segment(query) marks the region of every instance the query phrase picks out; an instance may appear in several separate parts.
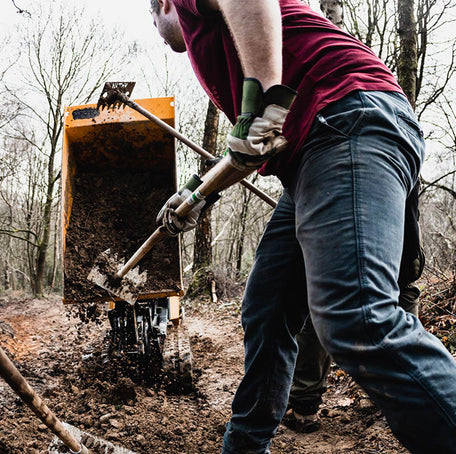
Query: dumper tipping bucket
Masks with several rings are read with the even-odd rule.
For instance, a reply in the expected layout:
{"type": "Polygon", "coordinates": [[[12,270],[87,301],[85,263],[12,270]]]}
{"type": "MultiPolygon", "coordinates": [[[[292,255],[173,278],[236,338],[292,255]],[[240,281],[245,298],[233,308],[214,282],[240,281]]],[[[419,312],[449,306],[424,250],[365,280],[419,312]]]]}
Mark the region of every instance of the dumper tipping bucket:
{"type": "MultiPolygon", "coordinates": [[[[64,265],[64,301],[69,302],[88,302],[113,299],[108,293],[89,281],[87,277],[98,255],[109,248],[128,258],[156,226],[156,216],[163,203],[176,191],[176,168],[174,138],[130,108],[98,111],[94,104],[67,108],[65,123],[62,170],[64,265]]],[[[178,238],[167,238],[140,262],[140,271],[147,271],[147,278],[142,285],[141,294],[144,298],[177,295],[182,294],[181,266],[178,238]]],[[[136,101],[172,126],[174,123],[174,98],[158,98],[136,101]]]]}

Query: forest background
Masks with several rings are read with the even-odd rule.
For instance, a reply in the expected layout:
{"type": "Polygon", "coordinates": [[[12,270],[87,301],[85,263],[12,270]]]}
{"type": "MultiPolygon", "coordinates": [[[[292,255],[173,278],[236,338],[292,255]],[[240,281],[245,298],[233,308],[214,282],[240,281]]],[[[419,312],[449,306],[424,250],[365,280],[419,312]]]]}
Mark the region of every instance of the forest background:
{"type": "MultiPolygon", "coordinates": [[[[64,111],[67,106],[96,103],[104,83],[109,80],[136,80],[134,98],[175,96],[176,123],[178,130],[214,154],[222,153],[230,126],[225,117],[210,103],[193,75],[186,54],[174,54],[162,41],[154,29],[147,0],[132,2],[126,7],[124,2],[107,0],[71,2],[66,0],[50,0],[42,2],[3,0],[0,6],[0,38],[3,44],[0,72],[0,294],[23,292],[39,296],[62,291],[61,179],[60,175],[64,111]]],[[[456,110],[455,103],[456,77],[456,0],[345,0],[310,2],[313,8],[320,11],[372,48],[398,77],[410,98],[425,132],[427,155],[421,176],[420,223],[426,258],[425,283],[445,282],[453,286],[455,273],[456,233],[456,110]]],[[[241,288],[252,263],[256,246],[272,211],[270,207],[240,185],[227,191],[194,232],[184,235],[182,243],[182,264],[187,284],[202,271],[216,287],[219,298],[232,297],[235,290],[241,288]]],[[[204,164],[192,151],[177,142],[179,183],[185,182],[191,173],[204,173],[204,164]]],[[[277,200],[282,187],[275,177],[262,178],[252,175],[252,182],[277,200]]]]}

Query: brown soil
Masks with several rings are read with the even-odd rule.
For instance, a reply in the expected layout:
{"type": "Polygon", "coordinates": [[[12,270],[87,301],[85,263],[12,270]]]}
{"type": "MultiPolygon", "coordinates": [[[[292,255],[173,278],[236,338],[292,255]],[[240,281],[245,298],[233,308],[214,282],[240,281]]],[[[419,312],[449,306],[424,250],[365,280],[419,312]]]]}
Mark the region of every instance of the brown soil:
{"type": "MultiPolygon", "coordinates": [[[[103,323],[81,323],[79,317],[71,317],[57,296],[39,300],[0,299],[0,343],[33,387],[44,397],[47,404],[63,420],[87,432],[138,453],[159,454],[213,454],[220,452],[225,424],[230,415],[230,404],[237,385],[242,376],[242,333],[236,304],[214,305],[200,305],[187,308],[186,324],[191,336],[195,374],[195,392],[185,395],[170,395],[157,385],[136,383],[115,363],[106,356],[107,317],[102,317],[103,323]]],[[[407,453],[392,436],[381,414],[343,372],[334,367],[331,373],[329,387],[321,413],[322,428],[313,434],[299,434],[281,426],[272,444],[271,454],[311,453],[316,454],[356,453],[375,454],[407,453]]],[[[45,453],[52,438],[48,430],[0,379],[0,453],[18,454],[28,453],[32,454],[45,453]]]]}
{"type": "MultiPolygon", "coordinates": [[[[94,173],[79,173],[74,182],[72,211],[66,234],[66,244],[64,262],[65,283],[64,294],[66,300],[81,303],[108,297],[108,293],[89,281],[87,277],[93,266],[99,262],[98,255],[109,248],[115,263],[125,263],[156,228],[156,216],[162,205],[173,192],[173,182],[167,181],[150,171],[134,172],[113,169],[94,173]]],[[[147,280],[141,287],[141,293],[146,293],[167,290],[177,291],[181,288],[178,238],[166,238],[154,246],[150,252],[139,262],[139,272],[147,271],[147,280]]]]}

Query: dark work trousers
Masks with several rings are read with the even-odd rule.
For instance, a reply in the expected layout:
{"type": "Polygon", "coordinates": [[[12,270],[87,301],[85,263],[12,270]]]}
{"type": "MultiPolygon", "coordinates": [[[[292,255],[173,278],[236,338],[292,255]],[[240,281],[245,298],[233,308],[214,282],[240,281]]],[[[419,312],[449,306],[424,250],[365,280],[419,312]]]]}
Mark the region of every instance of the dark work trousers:
{"type": "Polygon", "coordinates": [[[286,191],[279,202],[260,242],[246,288],[242,309],[245,355],[245,373],[233,400],[231,417],[224,436],[223,454],[266,454],[286,410],[298,350],[295,338],[309,315],[322,346],[342,369],[349,373],[383,412],[394,434],[413,454],[456,453],[456,362],[438,339],[426,332],[419,320],[399,307],[399,274],[404,233],[405,203],[416,183],[424,155],[423,135],[412,110],[405,97],[397,93],[375,92],[355,92],[320,111],[305,144],[305,152],[286,191]]]}
{"type": "MultiPolygon", "coordinates": [[[[289,407],[298,413],[304,416],[316,414],[322,402],[322,395],[326,392],[327,386],[327,377],[331,362],[330,356],[322,346],[314,329],[310,317],[306,321],[302,330],[297,334],[296,339],[299,348],[289,399],[289,407]]],[[[405,287],[400,289],[399,304],[404,310],[418,317],[419,307],[419,296],[420,292],[418,288],[411,283],[405,287]]]]}
{"type": "MultiPolygon", "coordinates": [[[[296,337],[299,349],[289,399],[289,407],[301,415],[313,415],[317,412],[322,401],[322,396],[326,390],[327,383],[326,379],[328,374],[331,361],[330,357],[321,345],[313,327],[310,317],[308,317],[301,332],[296,337]]],[[[404,241],[398,282],[400,291],[399,298],[399,306],[408,312],[418,317],[419,313],[419,299],[420,291],[413,283],[420,278],[425,264],[425,259],[421,245],[419,223],[419,181],[408,197],[405,208],[404,231],[404,241]]]]}

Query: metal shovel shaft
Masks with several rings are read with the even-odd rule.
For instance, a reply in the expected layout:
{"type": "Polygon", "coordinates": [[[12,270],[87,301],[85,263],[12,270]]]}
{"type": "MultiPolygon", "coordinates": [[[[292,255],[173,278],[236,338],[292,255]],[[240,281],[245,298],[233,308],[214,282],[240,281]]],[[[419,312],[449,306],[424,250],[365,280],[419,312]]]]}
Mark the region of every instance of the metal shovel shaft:
{"type": "Polygon", "coordinates": [[[80,444],[68,431],[32,388],[7,356],[0,346],[0,374],[9,385],[18,395],[32,410],[51,431],[74,453],[88,453],[87,449],[80,444]]]}

